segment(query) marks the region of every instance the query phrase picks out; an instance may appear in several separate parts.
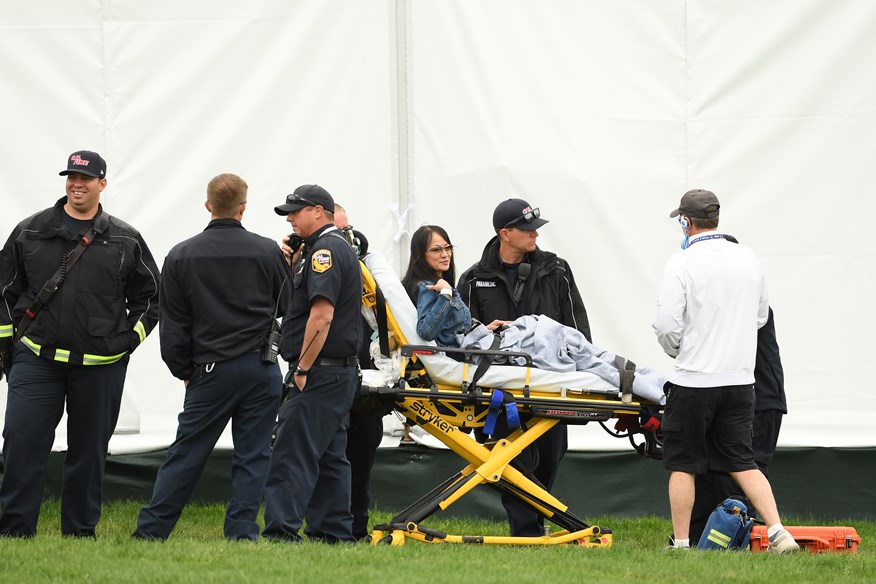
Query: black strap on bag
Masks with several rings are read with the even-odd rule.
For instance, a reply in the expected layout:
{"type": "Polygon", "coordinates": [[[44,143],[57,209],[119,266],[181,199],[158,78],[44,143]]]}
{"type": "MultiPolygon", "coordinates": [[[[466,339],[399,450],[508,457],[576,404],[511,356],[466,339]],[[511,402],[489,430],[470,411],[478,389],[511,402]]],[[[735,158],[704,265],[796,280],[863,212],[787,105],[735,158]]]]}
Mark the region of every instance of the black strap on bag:
{"type": "Polygon", "coordinates": [[[390,354],[388,335],[388,328],[386,302],[384,295],[380,287],[375,285],[375,290],[376,302],[375,306],[377,314],[377,326],[379,347],[381,355],[389,358],[390,354]]]}
{"type": "Polygon", "coordinates": [[[81,238],[75,248],[63,256],[61,265],[52,277],[45,283],[32,304],[25,312],[12,339],[13,344],[20,340],[31,323],[39,312],[49,301],[64,282],[66,275],[93,240],[96,232],[103,231],[108,221],[109,215],[103,210],[100,215],[94,219],[86,232],[81,238]]]}

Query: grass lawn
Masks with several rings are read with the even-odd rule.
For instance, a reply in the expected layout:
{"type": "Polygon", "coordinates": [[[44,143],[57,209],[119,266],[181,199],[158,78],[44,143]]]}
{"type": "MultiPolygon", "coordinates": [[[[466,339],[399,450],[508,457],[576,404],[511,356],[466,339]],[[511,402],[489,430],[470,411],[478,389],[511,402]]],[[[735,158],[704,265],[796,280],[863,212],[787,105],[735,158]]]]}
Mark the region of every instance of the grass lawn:
{"type": "MultiPolygon", "coordinates": [[[[529,582],[618,582],[650,584],[688,582],[751,582],[790,583],[873,582],[876,578],[876,552],[870,545],[876,535],[876,522],[837,521],[833,524],[854,526],[863,539],[857,554],[799,554],[791,556],[729,552],[676,552],[663,549],[672,526],[663,518],[587,518],[590,523],[611,528],[615,536],[611,549],[587,549],[576,546],[526,547],[464,545],[460,544],[431,545],[409,540],[403,547],[355,545],[244,543],[227,542],[222,538],[223,504],[190,505],[167,543],[129,540],[141,502],[111,502],[105,506],[96,541],[64,539],[59,536],[59,502],[47,501],[43,507],[38,536],[30,540],[0,539],[0,582],[260,582],[416,582],[524,583],[529,582]]],[[[433,528],[464,535],[507,535],[507,525],[490,520],[434,517],[424,523],[433,528]]],[[[372,523],[389,521],[391,513],[373,512],[372,523]]],[[[806,520],[786,520],[786,524],[807,524],[806,520]]]]}

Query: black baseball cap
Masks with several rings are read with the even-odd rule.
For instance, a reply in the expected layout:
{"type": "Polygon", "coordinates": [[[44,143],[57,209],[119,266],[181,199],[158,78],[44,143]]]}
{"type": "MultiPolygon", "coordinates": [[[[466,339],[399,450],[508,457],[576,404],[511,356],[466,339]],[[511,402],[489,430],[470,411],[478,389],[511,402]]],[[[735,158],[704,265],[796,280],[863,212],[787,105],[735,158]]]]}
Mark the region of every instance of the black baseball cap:
{"type": "Polygon", "coordinates": [[[101,178],[105,178],[106,172],[106,162],[100,155],[95,152],[84,150],[72,153],[68,158],[67,165],[67,169],[58,174],[62,176],[77,173],[92,177],[101,178]]]}
{"type": "Polygon", "coordinates": [[[513,227],[527,231],[532,231],[539,228],[548,222],[547,220],[540,218],[540,212],[538,208],[532,208],[529,203],[522,199],[516,198],[512,198],[504,201],[498,205],[494,211],[493,218],[493,225],[496,230],[513,227]]]}
{"type": "Polygon", "coordinates": [[[287,195],[285,204],[280,205],[275,207],[275,212],[279,215],[288,215],[288,213],[301,209],[308,206],[321,206],[328,212],[334,213],[335,204],[333,198],[323,187],[314,184],[298,186],[292,194],[287,195]]]}
{"type": "Polygon", "coordinates": [[[674,218],[680,215],[696,218],[713,218],[719,215],[720,204],[715,194],[711,191],[700,189],[695,189],[687,192],[682,196],[679,207],[670,213],[670,218],[674,218]]]}

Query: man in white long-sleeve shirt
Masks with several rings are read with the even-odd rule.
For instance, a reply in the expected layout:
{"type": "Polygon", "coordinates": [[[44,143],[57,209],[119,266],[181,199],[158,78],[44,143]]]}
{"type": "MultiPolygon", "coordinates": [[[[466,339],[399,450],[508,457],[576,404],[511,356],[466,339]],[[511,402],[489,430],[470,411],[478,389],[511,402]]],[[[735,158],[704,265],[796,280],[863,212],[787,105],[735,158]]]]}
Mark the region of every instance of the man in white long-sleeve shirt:
{"type": "Polygon", "coordinates": [[[755,399],[753,383],[758,330],[768,318],[768,296],[760,262],[749,248],[729,241],[717,231],[720,205],[713,192],[698,189],[685,192],[678,207],[669,216],[678,218],[685,236],[681,251],[668,260],[661,285],[653,328],[664,351],[676,360],[663,421],[664,439],[664,467],[670,471],[669,492],[675,548],[689,547],[690,515],[694,500],[694,475],[711,469],[728,472],[738,483],[768,525],[771,552],[786,553],[799,549],[793,538],[781,524],[771,486],[754,461],[751,444],[755,399]]]}

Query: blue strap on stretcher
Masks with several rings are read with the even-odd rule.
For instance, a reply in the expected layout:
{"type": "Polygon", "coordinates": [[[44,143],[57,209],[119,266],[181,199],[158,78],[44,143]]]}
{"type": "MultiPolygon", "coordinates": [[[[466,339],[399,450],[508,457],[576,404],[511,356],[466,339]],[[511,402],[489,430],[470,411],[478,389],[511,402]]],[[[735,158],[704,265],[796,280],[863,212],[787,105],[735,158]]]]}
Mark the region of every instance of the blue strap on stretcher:
{"type": "Polygon", "coordinates": [[[488,413],[484,423],[483,432],[488,435],[493,434],[500,409],[504,403],[505,409],[505,413],[509,429],[512,430],[520,427],[520,418],[516,403],[512,395],[498,389],[494,389],[492,393],[488,413]]]}

